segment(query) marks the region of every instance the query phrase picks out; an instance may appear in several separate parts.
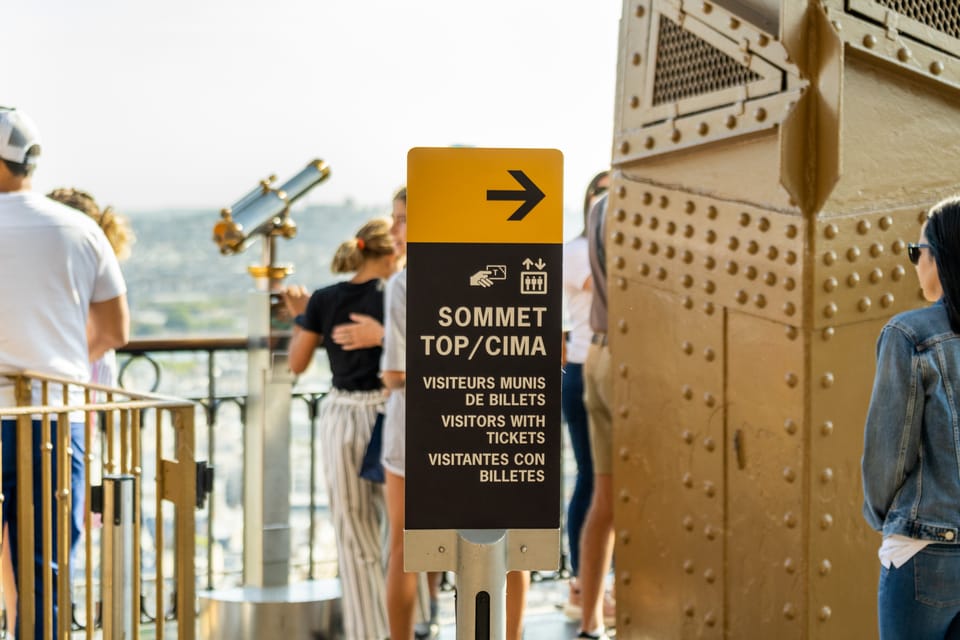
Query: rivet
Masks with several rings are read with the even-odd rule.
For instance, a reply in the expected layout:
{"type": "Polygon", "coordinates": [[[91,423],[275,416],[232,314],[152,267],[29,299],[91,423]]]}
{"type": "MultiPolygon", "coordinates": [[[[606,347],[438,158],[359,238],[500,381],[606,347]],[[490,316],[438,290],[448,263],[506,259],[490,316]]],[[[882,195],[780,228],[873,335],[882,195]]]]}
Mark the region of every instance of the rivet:
{"type": "Polygon", "coordinates": [[[711,584],[715,582],[716,578],[715,570],[711,569],[707,569],[704,573],[704,578],[706,582],[711,584]]]}
{"type": "Polygon", "coordinates": [[[670,220],[667,224],[666,230],[669,235],[673,235],[676,231],[676,223],[670,220]]]}
{"type": "Polygon", "coordinates": [[[645,7],[642,5],[638,5],[636,8],[636,16],[639,17],[643,17],[645,14],[645,7]]]}
{"type": "Polygon", "coordinates": [[[752,255],[758,253],[759,249],[759,245],[756,241],[752,240],[748,244],[747,251],[752,255]]]}
{"type": "Polygon", "coordinates": [[[693,345],[688,341],[684,341],[681,346],[683,352],[688,355],[692,354],[693,350],[693,345]]]}
{"type": "Polygon", "coordinates": [[[793,251],[787,251],[785,258],[785,262],[789,265],[794,265],[797,261],[797,254],[793,251]]]}
{"type": "Polygon", "coordinates": [[[686,225],[684,228],[684,236],[688,238],[692,237],[694,235],[695,231],[694,227],[691,225],[686,225]]]}
{"type": "Polygon", "coordinates": [[[629,416],[629,409],[628,405],[621,405],[619,408],[618,413],[620,417],[625,418],[629,416]]]}
{"type": "Polygon", "coordinates": [[[794,341],[798,337],[799,333],[798,329],[794,326],[789,325],[785,327],[785,334],[788,340],[794,341]]]}
{"type": "Polygon", "coordinates": [[[709,280],[704,283],[703,288],[706,294],[713,294],[716,289],[716,284],[712,281],[709,280]]]}
{"type": "Polygon", "coordinates": [[[672,245],[668,245],[665,250],[665,257],[669,259],[673,259],[675,255],[676,251],[674,247],[672,245]]]}
{"type": "Polygon", "coordinates": [[[893,220],[891,216],[885,216],[880,219],[879,224],[881,230],[886,230],[890,228],[893,224],[893,220]]]}
{"type": "Polygon", "coordinates": [[[443,546],[439,546],[438,548],[438,552],[442,554],[445,553],[445,547],[443,546]]]}
{"type": "Polygon", "coordinates": [[[904,251],[906,247],[906,243],[902,239],[898,239],[892,243],[891,248],[894,254],[900,255],[904,251]]]}
{"type": "Polygon", "coordinates": [[[766,305],[766,297],[762,294],[756,294],[754,298],[755,305],[759,308],[763,309],[766,305]]]}
{"type": "Polygon", "coordinates": [[[640,226],[643,222],[643,218],[642,214],[636,212],[633,216],[632,221],[635,226],[640,226]]]}
{"type": "Polygon", "coordinates": [[[740,243],[738,238],[734,236],[731,236],[728,241],[727,247],[732,251],[736,251],[738,248],[740,243]]]}
{"type": "Polygon", "coordinates": [[[818,571],[819,571],[820,575],[825,576],[829,574],[832,570],[832,564],[827,558],[821,561],[818,571]]]}
{"type": "Polygon", "coordinates": [[[715,258],[711,256],[707,256],[704,260],[704,265],[708,270],[712,270],[716,267],[716,262],[715,258]]]}
{"type": "Polygon", "coordinates": [[[681,435],[684,442],[691,445],[694,439],[693,433],[689,430],[684,430],[681,435]]]}
{"type": "Polygon", "coordinates": [[[678,143],[681,139],[682,138],[682,134],[680,130],[678,129],[674,129],[671,134],[671,139],[674,143],[678,143]]]}
{"type": "Polygon", "coordinates": [[[682,279],[681,283],[684,288],[690,288],[693,283],[693,278],[689,274],[685,274],[682,279]]]}
{"type": "Polygon", "coordinates": [[[630,150],[630,145],[628,141],[625,140],[621,142],[620,146],[620,150],[621,154],[627,154],[630,150]]]}
{"type": "Polygon", "coordinates": [[[783,478],[789,483],[793,483],[796,478],[796,474],[794,470],[790,467],[786,467],[783,471],[783,478]]]}
{"type": "Polygon", "coordinates": [[[820,432],[823,436],[827,436],[831,435],[834,429],[834,425],[832,421],[826,420],[821,426],[820,432]]]}
{"type": "Polygon", "coordinates": [[[686,264],[690,264],[693,262],[694,256],[692,252],[688,250],[684,250],[682,257],[682,261],[686,264]]]}
{"type": "Polygon", "coordinates": [[[657,278],[660,280],[665,280],[667,277],[667,272],[665,268],[661,267],[657,269],[657,278]]]}
{"type": "Polygon", "coordinates": [[[705,449],[710,452],[714,451],[716,448],[716,444],[713,438],[708,437],[704,439],[703,444],[705,449]]]}
{"type": "Polygon", "coordinates": [[[758,44],[760,47],[764,47],[768,45],[770,40],[768,36],[764,34],[760,34],[758,38],[758,44]]]}
{"type": "Polygon", "coordinates": [[[630,97],[630,103],[629,103],[631,108],[635,109],[639,106],[640,102],[639,97],[635,95],[630,97]]]}
{"type": "Polygon", "coordinates": [[[771,225],[769,219],[765,217],[761,217],[758,222],[758,227],[760,231],[764,232],[768,231],[771,225]]]}
{"type": "Polygon", "coordinates": [[[855,287],[860,281],[860,277],[857,272],[853,272],[848,276],[847,281],[847,285],[850,287],[855,287]]]}
{"type": "Polygon", "coordinates": [[[877,243],[873,243],[870,248],[870,253],[871,257],[876,258],[882,255],[884,250],[883,245],[877,243]]]}
{"type": "Polygon", "coordinates": [[[751,218],[749,214],[745,212],[742,212],[739,217],[739,221],[740,225],[745,227],[750,224],[751,218]]]}
{"type": "Polygon", "coordinates": [[[621,185],[619,185],[617,189],[617,196],[622,199],[626,197],[627,193],[627,190],[625,186],[621,185]]]}
{"type": "MultiPolygon", "coordinates": [[[[614,215],[616,220],[622,222],[626,217],[626,212],[625,210],[621,208],[622,209],[618,209],[614,215]]],[[[612,234],[612,238],[614,234],[612,234]]]]}
{"type": "Polygon", "coordinates": [[[691,617],[692,618],[694,616],[695,612],[694,606],[691,604],[687,604],[684,609],[684,613],[687,617],[691,617]]]}
{"type": "Polygon", "coordinates": [[[828,467],[821,472],[820,477],[822,483],[826,484],[830,483],[833,479],[834,475],[832,468],[828,467]]]}
{"type": "Polygon", "coordinates": [[[642,199],[643,204],[647,205],[651,204],[653,199],[653,195],[649,192],[644,192],[642,199]]]}
{"type": "Polygon", "coordinates": [[[704,393],[704,402],[706,406],[711,408],[715,406],[716,402],[715,396],[709,393],[704,393]]]}
{"type": "Polygon", "coordinates": [[[726,119],[725,124],[728,129],[734,129],[737,125],[737,120],[736,116],[732,115],[728,115],[726,119]]]}
{"type": "Polygon", "coordinates": [[[689,515],[684,517],[682,524],[685,530],[692,531],[694,527],[694,519],[689,515]]]}
{"type": "MultiPolygon", "coordinates": [[[[611,234],[611,238],[615,244],[622,244],[624,239],[624,235],[621,231],[617,230],[611,234]]],[[[625,213],[622,209],[617,212],[617,219],[621,221],[625,218],[625,213]]]]}
{"type": "Polygon", "coordinates": [[[704,492],[707,497],[714,497],[716,493],[716,489],[712,482],[708,481],[704,483],[704,492]]]}
{"type": "Polygon", "coordinates": [[[629,373],[629,368],[627,364],[621,363],[618,367],[618,371],[621,377],[627,378],[629,373]]]}
{"type": "Polygon", "coordinates": [[[630,532],[626,530],[622,530],[619,535],[620,540],[622,545],[628,545],[631,540],[630,532]]]}
{"type": "Polygon", "coordinates": [[[619,495],[621,502],[625,503],[625,504],[630,502],[630,497],[629,493],[626,489],[622,489],[619,495]]]}
{"type": "Polygon", "coordinates": [[[793,559],[788,557],[784,561],[783,566],[785,570],[788,574],[793,574],[796,570],[795,563],[793,559]]]}
{"type": "Polygon", "coordinates": [[[738,266],[736,262],[732,261],[728,261],[725,266],[727,273],[731,275],[735,275],[738,270],[738,266]]]}
{"type": "Polygon", "coordinates": [[[704,2],[702,8],[703,13],[707,14],[711,13],[713,8],[711,4],[704,2]]]}
{"type": "Polygon", "coordinates": [[[685,213],[689,214],[693,214],[695,210],[695,205],[693,201],[688,200],[685,204],[685,213]]]}
{"type": "Polygon", "coordinates": [[[520,552],[522,553],[526,553],[528,549],[527,545],[521,545],[520,548],[520,552]]]}
{"type": "Polygon", "coordinates": [[[621,269],[625,266],[626,262],[624,257],[622,256],[616,256],[614,260],[614,264],[616,268],[621,269]]]}
{"type": "Polygon", "coordinates": [[[788,316],[792,316],[795,314],[796,310],[794,303],[790,302],[786,302],[783,306],[784,313],[788,316]]]}
{"type": "Polygon", "coordinates": [[[709,302],[704,303],[704,312],[708,315],[712,315],[715,311],[715,307],[713,303],[708,301],[709,302]]]}
{"type": "Polygon", "coordinates": [[[788,512],[784,514],[783,521],[786,527],[791,528],[795,528],[797,524],[797,518],[792,512],[788,512]]]}
{"type": "Polygon", "coordinates": [[[659,219],[655,216],[651,216],[648,223],[651,230],[654,230],[658,228],[659,224],[659,219]]]}
{"type": "Polygon", "coordinates": [[[865,296],[858,303],[858,307],[859,311],[864,312],[868,311],[872,303],[870,298],[865,296]]]}
{"type": "Polygon", "coordinates": [[[789,238],[795,238],[798,234],[798,228],[795,224],[790,224],[786,226],[785,235],[789,238]]]}
{"type": "Polygon", "coordinates": [[[822,340],[826,341],[832,338],[835,334],[835,327],[826,327],[822,332],[822,340]]]}
{"type": "Polygon", "coordinates": [[[838,234],[839,230],[836,224],[831,223],[827,225],[824,229],[824,234],[826,238],[831,239],[835,238],[838,234]]]}
{"type": "Polygon", "coordinates": [[[867,234],[871,228],[871,223],[867,220],[860,220],[857,225],[857,232],[862,235],[867,234]]]}
{"type": "Polygon", "coordinates": [[[641,275],[645,276],[649,275],[650,269],[649,265],[645,263],[642,263],[638,269],[641,274],[641,275]]]}
{"type": "Polygon", "coordinates": [[[828,266],[832,265],[837,259],[837,253],[834,251],[829,251],[823,254],[823,263],[828,266]]]}
{"type": "Polygon", "coordinates": [[[831,22],[832,27],[838,32],[842,31],[842,24],[839,20],[835,20],[831,22]]]}
{"type": "Polygon", "coordinates": [[[834,373],[829,372],[825,372],[821,378],[821,386],[824,388],[828,388],[832,387],[835,381],[834,373]]]}
{"type": "Polygon", "coordinates": [[[797,374],[789,372],[785,376],[785,381],[788,387],[796,387],[799,381],[797,374]]]}
{"type": "Polygon", "coordinates": [[[786,619],[791,620],[795,619],[796,615],[796,610],[795,606],[791,603],[786,603],[783,608],[783,614],[786,619]]]}
{"type": "Polygon", "coordinates": [[[704,349],[704,356],[707,362],[711,362],[715,360],[716,355],[714,349],[708,347],[704,349]]]}
{"type": "Polygon", "coordinates": [[[631,243],[631,247],[635,250],[639,250],[642,246],[642,241],[640,237],[636,236],[633,236],[631,243]]]}
{"type": "Polygon", "coordinates": [[[616,280],[616,284],[617,288],[621,290],[625,290],[627,287],[627,281],[625,278],[621,277],[617,277],[616,280]]]}
{"type": "Polygon", "coordinates": [[[819,619],[824,622],[830,619],[832,612],[831,608],[828,606],[822,606],[819,612],[819,619]]]}
{"type": "Polygon", "coordinates": [[[876,37],[871,34],[866,34],[863,39],[863,45],[867,48],[873,48],[877,42],[876,37]]]}
{"type": "Polygon", "coordinates": [[[701,122],[698,127],[698,133],[702,136],[706,136],[709,132],[709,125],[705,122],[701,122]]]}
{"type": "Polygon", "coordinates": [[[767,251],[767,256],[769,260],[776,260],[779,254],[778,249],[774,246],[770,246],[767,251]]]}
{"type": "Polygon", "coordinates": [[[642,58],[641,54],[635,52],[632,56],[632,63],[634,66],[638,66],[642,63],[642,58]]]}
{"type": "Polygon", "coordinates": [[[934,75],[938,76],[942,74],[944,70],[944,64],[940,61],[935,61],[930,64],[930,72],[934,75]]]}
{"type": "Polygon", "coordinates": [[[620,319],[617,324],[618,329],[620,333],[626,333],[628,329],[628,325],[625,319],[620,319]]]}
{"type": "Polygon", "coordinates": [[[893,281],[897,282],[901,280],[905,274],[905,269],[901,265],[897,265],[891,272],[891,277],[893,281]]]}
{"type": "Polygon", "coordinates": [[[687,400],[692,400],[693,392],[690,386],[684,385],[681,390],[682,397],[687,400]]]}
{"type": "Polygon", "coordinates": [[[898,50],[897,55],[898,59],[902,62],[906,62],[910,60],[912,56],[912,53],[909,48],[903,47],[898,50]]]}
{"type": "Polygon", "coordinates": [[[707,214],[708,219],[712,219],[710,220],[716,219],[718,215],[718,211],[716,207],[712,205],[708,207],[707,214]]]}
{"type": "Polygon", "coordinates": [[[669,200],[667,196],[663,195],[661,195],[659,201],[659,206],[664,209],[668,208],[669,204],[669,200]]]}
{"type": "Polygon", "coordinates": [[[757,278],[758,272],[757,268],[752,265],[750,265],[746,268],[745,273],[746,277],[750,280],[754,280],[757,278]]]}
{"type": "MultiPolygon", "coordinates": [[[[683,568],[684,572],[689,574],[694,572],[695,567],[694,563],[691,559],[686,559],[683,564],[683,568]]],[[[688,605],[688,607],[692,609],[692,605],[688,605]]]]}
{"type": "Polygon", "coordinates": [[[776,284],[777,279],[775,273],[771,272],[765,272],[763,279],[766,284],[772,286],[776,284]]]}
{"type": "Polygon", "coordinates": [[[766,120],[767,116],[767,112],[765,108],[760,108],[756,110],[755,117],[758,122],[762,122],[766,120]]]}
{"type": "Polygon", "coordinates": [[[833,526],[833,519],[831,514],[824,514],[820,520],[820,527],[822,530],[826,530],[833,526]]]}
{"type": "Polygon", "coordinates": [[[688,309],[688,310],[693,308],[694,304],[693,299],[689,296],[685,296],[683,300],[683,304],[684,308],[688,309]]]}
{"type": "Polygon", "coordinates": [[[632,577],[629,572],[623,571],[625,572],[621,572],[620,578],[621,584],[630,585],[632,581],[632,577]]]}
{"type": "Polygon", "coordinates": [[[716,531],[711,525],[707,525],[704,530],[705,537],[709,540],[714,540],[716,537],[716,531]]]}
{"type": "Polygon", "coordinates": [[[927,211],[923,210],[919,210],[917,213],[917,222],[922,225],[928,219],[928,215],[927,211]]]}
{"type": "Polygon", "coordinates": [[[736,301],[741,304],[745,304],[749,298],[747,292],[741,289],[737,291],[736,296],[736,301]]]}
{"type": "Polygon", "coordinates": [[[705,233],[706,241],[710,244],[716,243],[717,235],[714,230],[708,230],[706,234],[705,233]]]}
{"type": "Polygon", "coordinates": [[[659,245],[655,242],[650,242],[648,245],[648,252],[652,255],[656,255],[659,251],[659,245]]]}
{"type": "Polygon", "coordinates": [[[894,296],[890,293],[886,293],[881,297],[880,302],[881,306],[885,308],[889,307],[893,304],[894,300],[894,296]]]}
{"type": "Polygon", "coordinates": [[[644,141],[644,146],[646,149],[650,149],[654,148],[656,143],[654,138],[651,136],[647,136],[644,141]]]}
{"type": "Polygon", "coordinates": [[[620,620],[624,626],[629,626],[632,622],[632,618],[630,614],[626,613],[625,613],[621,615],[620,620]]]}
{"type": "Polygon", "coordinates": [[[796,422],[792,419],[786,419],[784,423],[784,428],[787,434],[792,435],[796,433],[798,428],[796,422]]]}
{"type": "Polygon", "coordinates": [[[784,289],[787,291],[791,291],[795,289],[796,283],[793,277],[788,277],[784,279],[784,289]]]}
{"type": "Polygon", "coordinates": [[[740,22],[737,18],[731,17],[729,21],[729,24],[730,28],[734,30],[739,28],[740,26],[740,22]]]}
{"type": "Polygon", "coordinates": [[[838,310],[838,306],[834,303],[830,302],[824,309],[824,316],[831,318],[837,314],[838,310]]]}
{"type": "Polygon", "coordinates": [[[849,249],[846,253],[846,258],[847,256],[848,261],[853,262],[857,260],[861,254],[859,247],[854,246],[849,249]]]}

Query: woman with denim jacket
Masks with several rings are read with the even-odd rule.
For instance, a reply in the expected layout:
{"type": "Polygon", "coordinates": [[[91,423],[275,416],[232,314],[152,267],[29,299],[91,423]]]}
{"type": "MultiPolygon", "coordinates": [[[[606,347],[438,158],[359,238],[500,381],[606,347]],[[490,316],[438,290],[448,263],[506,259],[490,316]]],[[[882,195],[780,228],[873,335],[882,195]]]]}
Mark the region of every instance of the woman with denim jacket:
{"type": "Polygon", "coordinates": [[[876,376],[866,423],[862,473],[864,492],[864,516],[871,527],[884,534],[879,556],[882,565],[878,593],[880,640],[960,638],[960,405],[960,197],[934,204],[921,230],[920,242],[908,245],[908,257],[914,265],[925,299],[936,304],[896,315],[885,325],[878,340],[876,376]]]}

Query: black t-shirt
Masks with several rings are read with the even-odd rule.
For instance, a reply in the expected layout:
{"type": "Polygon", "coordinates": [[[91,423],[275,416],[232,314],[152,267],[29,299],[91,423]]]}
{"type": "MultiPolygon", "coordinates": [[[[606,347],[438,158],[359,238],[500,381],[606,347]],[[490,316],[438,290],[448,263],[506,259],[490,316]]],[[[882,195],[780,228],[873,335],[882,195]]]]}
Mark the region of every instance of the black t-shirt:
{"type": "Polygon", "coordinates": [[[377,278],[361,284],[342,282],[315,291],[310,298],[305,314],[296,321],[301,327],[324,336],[322,346],[326,349],[333,377],[332,383],[335,388],[348,391],[376,390],[382,387],[378,373],[382,348],[378,347],[345,351],[330,338],[333,327],[350,321],[349,314],[356,313],[368,315],[382,323],[384,302],[383,282],[377,278]]]}

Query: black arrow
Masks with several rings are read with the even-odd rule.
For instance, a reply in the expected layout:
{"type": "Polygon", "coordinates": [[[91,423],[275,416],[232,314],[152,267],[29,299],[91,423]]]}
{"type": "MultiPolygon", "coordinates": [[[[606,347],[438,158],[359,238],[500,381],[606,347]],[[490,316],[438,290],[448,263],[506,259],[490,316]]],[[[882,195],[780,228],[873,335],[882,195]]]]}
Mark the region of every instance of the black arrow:
{"type": "Polygon", "coordinates": [[[521,190],[487,190],[487,201],[521,201],[524,203],[507,219],[511,221],[519,221],[524,219],[536,205],[541,202],[545,195],[521,170],[509,170],[510,175],[525,189],[521,190]]]}

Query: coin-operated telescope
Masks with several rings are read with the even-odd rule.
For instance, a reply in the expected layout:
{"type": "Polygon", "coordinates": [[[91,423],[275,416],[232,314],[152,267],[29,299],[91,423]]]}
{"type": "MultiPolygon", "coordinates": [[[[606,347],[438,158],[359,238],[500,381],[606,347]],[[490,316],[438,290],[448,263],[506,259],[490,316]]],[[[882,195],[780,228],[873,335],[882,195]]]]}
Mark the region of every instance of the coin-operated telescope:
{"type": "Polygon", "coordinates": [[[258,236],[263,240],[262,263],[247,267],[256,284],[248,299],[248,394],[245,410],[243,449],[244,471],[243,587],[221,591],[201,593],[201,623],[205,638],[239,640],[274,636],[278,620],[283,620],[291,638],[309,638],[326,629],[315,629],[318,612],[330,608],[339,611],[338,586],[316,581],[290,585],[291,534],[290,519],[291,468],[290,459],[291,434],[290,419],[291,398],[295,377],[288,367],[288,347],[292,326],[282,303],[282,280],[293,271],[292,265],[274,264],[276,238],[293,238],[297,228],[290,216],[290,205],[328,177],[331,169],[321,160],[315,160],[281,186],[275,187],[275,176],[266,179],[230,207],[221,210],[221,219],[214,225],[213,238],[223,255],[242,253],[258,236]]]}

